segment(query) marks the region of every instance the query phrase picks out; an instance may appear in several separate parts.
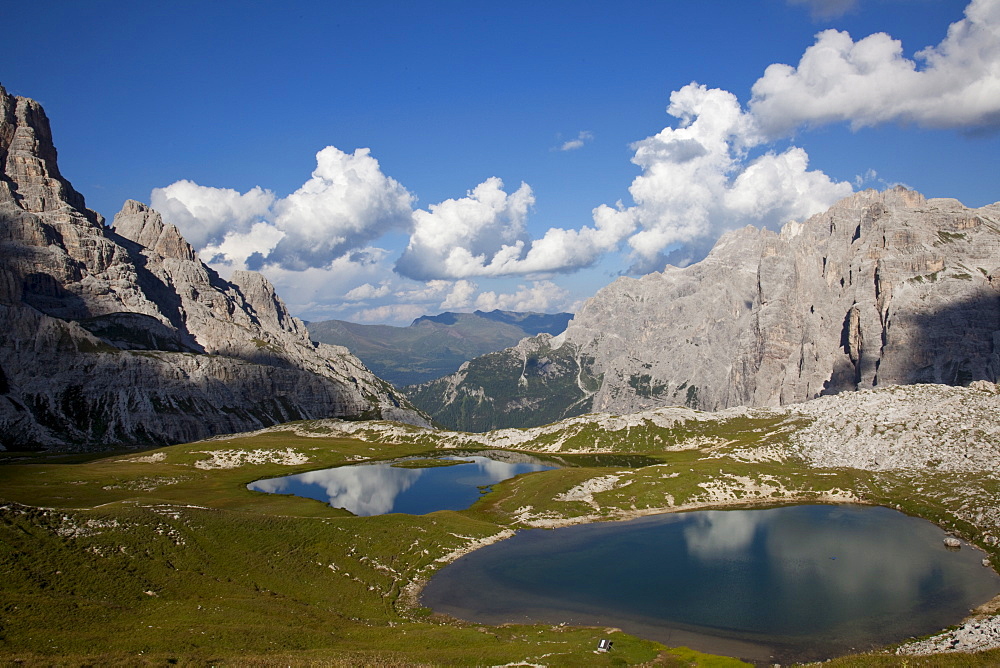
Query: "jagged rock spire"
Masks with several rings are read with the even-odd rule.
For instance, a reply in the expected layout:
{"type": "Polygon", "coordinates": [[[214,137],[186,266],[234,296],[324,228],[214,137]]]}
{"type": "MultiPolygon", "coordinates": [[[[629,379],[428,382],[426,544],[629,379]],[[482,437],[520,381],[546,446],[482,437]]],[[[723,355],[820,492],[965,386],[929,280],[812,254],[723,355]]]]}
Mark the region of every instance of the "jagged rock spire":
{"type": "Polygon", "coordinates": [[[427,423],[391,386],[376,377],[345,349],[311,343],[302,323],[290,315],[271,284],[260,274],[239,271],[231,283],[202,263],[179,231],[148,206],[129,199],[109,229],[59,172],[48,120],[38,103],[0,90],[0,449],[46,446],[101,447],[190,441],[225,432],[244,431],[295,419],[326,417],[377,417],[427,423]]]}
{"type": "Polygon", "coordinates": [[[164,223],[160,214],[146,205],[135,200],[127,200],[122,209],[115,217],[112,226],[113,230],[121,236],[164,257],[192,261],[196,260],[196,253],[174,225],[164,223]]]}
{"type": "Polygon", "coordinates": [[[3,167],[3,173],[0,177],[0,201],[9,201],[26,211],[36,213],[54,211],[67,207],[75,209],[94,225],[99,225],[103,219],[95,212],[87,209],[84,197],[61,175],[57,163],[57,152],[53,142],[49,121],[42,107],[35,100],[11,95],[0,84],[0,163],[3,167]]]}

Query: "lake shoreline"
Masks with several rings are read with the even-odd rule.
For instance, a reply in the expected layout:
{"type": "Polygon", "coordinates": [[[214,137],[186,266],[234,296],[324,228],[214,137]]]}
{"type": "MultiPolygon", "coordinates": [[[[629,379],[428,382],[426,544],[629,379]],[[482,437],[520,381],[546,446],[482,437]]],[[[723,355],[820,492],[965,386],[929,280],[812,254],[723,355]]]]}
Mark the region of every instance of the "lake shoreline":
{"type": "MultiPolygon", "coordinates": [[[[834,493],[820,494],[810,493],[790,496],[693,502],[676,506],[636,509],[608,514],[591,514],[568,518],[526,518],[518,529],[550,529],[605,522],[624,522],[657,515],[714,510],[764,509],[800,505],[846,505],[879,506],[930,522],[947,534],[954,532],[929,519],[906,512],[899,508],[862,499],[850,491],[838,490],[834,493]]],[[[929,655],[956,652],[974,652],[1000,648],[1000,615],[987,612],[1000,613],[1000,594],[978,606],[954,625],[921,640],[912,640],[859,651],[883,654],[912,655],[929,655]],[[957,637],[959,642],[951,643],[957,637]]],[[[667,647],[684,646],[703,652],[728,656],[757,663],[774,663],[777,648],[769,645],[680,629],[659,629],[647,625],[650,631],[643,633],[638,627],[642,624],[626,624],[623,631],[646,639],[664,643],[667,647]]],[[[505,529],[497,534],[476,540],[437,559],[432,571],[413,580],[401,589],[399,601],[405,609],[414,610],[421,607],[421,596],[428,583],[440,569],[479,549],[513,537],[517,530],[505,529]]],[[[983,553],[985,562],[986,551],[966,539],[963,546],[983,553]]],[[[508,621],[500,624],[529,623],[551,623],[545,620],[526,619],[520,622],[508,621]]],[[[477,623],[449,615],[440,612],[460,622],[477,623]]],[[[583,623],[583,626],[607,626],[583,623]]],[[[832,655],[819,660],[838,658],[832,655]]]]}

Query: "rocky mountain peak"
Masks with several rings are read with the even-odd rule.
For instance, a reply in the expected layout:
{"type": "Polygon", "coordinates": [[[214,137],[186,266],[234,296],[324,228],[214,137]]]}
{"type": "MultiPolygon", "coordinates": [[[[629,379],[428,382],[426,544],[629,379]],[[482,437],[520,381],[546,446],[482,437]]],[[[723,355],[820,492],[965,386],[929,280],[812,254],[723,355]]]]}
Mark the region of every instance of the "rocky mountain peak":
{"type": "Polygon", "coordinates": [[[597,306],[620,313],[613,336],[591,319],[578,317],[567,331],[567,341],[583,344],[605,373],[605,382],[595,399],[597,409],[622,410],[676,402],[713,410],[738,405],[780,405],[843,391],[886,385],[926,382],[965,384],[977,379],[996,381],[1000,356],[1000,294],[990,279],[1000,260],[1000,222],[989,208],[970,210],[955,200],[928,200],[918,192],[899,187],[880,192],[870,190],[853,194],[807,222],[787,224],[781,233],[741,231],[723,238],[706,261],[672,273],[638,291],[602,290],[580,313],[586,315],[597,306]],[[623,308],[623,299],[635,301],[641,293],[642,309],[623,308]],[[636,391],[637,379],[649,376],[652,389],[636,391]]]}
{"type": "Polygon", "coordinates": [[[0,200],[10,201],[26,211],[33,212],[55,211],[67,206],[81,213],[92,224],[99,225],[101,220],[98,214],[86,208],[84,197],[61,175],[57,163],[57,152],[53,142],[49,121],[41,105],[31,99],[10,95],[0,84],[0,160],[3,166],[3,176],[0,180],[0,200]]]}
{"type": "Polygon", "coordinates": [[[255,313],[273,327],[298,335],[307,336],[307,332],[303,323],[289,313],[283,301],[277,294],[272,283],[264,276],[258,272],[237,270],[230,277],[231,282],[239,288],[248,304],[253,308],[255,313]]]}
{"type": "Polygon", "coordinates": [[[9,95],[0,87],[0,290],[0,436],[0,449],[67,446],[94,448],[174,443],[312,417],[384,418],[426,424],[426,418],[345,349],[311,343],[301,322],[291,316],[267,279],[253,272],[238,272],[231,283],[203,264],[178,230],[145,204],[129,199],[108,229],[59,172],[47,118],[37,102],[9,95]]]}
{"type": "Polygon", "coordinates": [[[163,257],[192,261],[196,260],[196,254],[193,248],[183,237],[174,225],[164,223],[160,214],[144,204],[135,200],[126,200],[122,209],[114,218],[112,228],[117,234],[146,248],[163,257]]]}
{"type": "Polygon", "coordinates": [[[876,204],[880,204],[887,208],[892,208],[896,209],[903,208],[915,209],[926,205],[927,201],[923,194],[899,185],[882,191],[871,189],[860,191],[840,200],[834,204],[831,210],[842,210],[858,209],[871,206],[876,204]]]}
{"type": "MultiPolygon", "coordinates": [[[[735,406],[779,406],[842,392],[885,386],[924,383],[959,385],[1000,379],[1000,205],[970,209],[953,199],[931,199],[899,186],[882,192],[870,190],[853,194],[805,221],[787,223],[779,233],[747,227],[723,235],[704,261],[637,278],[619,278],[586,302],[567,327],[559,352],[573,351],[577,364],[564,363],[570,381],[583,370],[596,381],[563,390],[562,416],[591,410],[625,414],[657,406],[678,405],[713,411],[735,406]]],[[[443,379],[437,387],[422,390],[420,401],[438,417],[460,405],[483,412],[501,404],[493,388],[501,385],[500,373],[510,373],[507,383],[519,382],[530,365],[521,365],[524,350],[513,348],[493,356],[488,373],[443,379]]],[[[509,402],[492,426],[530,418],[520,405],[509,402]]],[[[543,382],[548,389],[568,385],[549,368],[543,382]]],[[[467,428],[457,420],[447,426],[467,428]]]]}

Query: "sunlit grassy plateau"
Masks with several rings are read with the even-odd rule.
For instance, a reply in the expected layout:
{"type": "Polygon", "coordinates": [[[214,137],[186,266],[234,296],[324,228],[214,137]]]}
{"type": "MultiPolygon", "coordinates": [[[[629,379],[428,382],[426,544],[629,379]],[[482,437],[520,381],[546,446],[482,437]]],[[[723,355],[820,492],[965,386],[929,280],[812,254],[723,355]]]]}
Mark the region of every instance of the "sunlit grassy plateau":
{"type": "MultiPolygon", "coordinates": [[[[668,429],[651,425],[621,433],[584,433],[560,443],[560,452],[540,455],[568,459],[572,450],[642,453],[661,463],[637,469],[579,465],[524,475],[499,484],[467,511],[357,517],[314,500],[249,491],[245,484],[257,479],[370,459],[388,459],[422,453],[442,454],[441,441],[426,431],[384,440],[346,438],[321,423],[302,423],[253,436],[230,437],[148,451],[92,455],[4,453],[0,473],[0,660],[8,665],[521,665],[741,665],[738,661],[659,645],[612,629],[543,625],[485,626],[447,618],[420,606],[415,595],[420,583],[462,551],[505,530],[696,508],[854,499],[899,508],[980,543],[986,529],[959,518],[952,491],[957,483],[974,490],[993,507],[999,491],[992,477],[874,473],[850,469],[814,469],[792,454],[769,460],[747,461],[746,451],[782,452],[796,420],[748,417],[725,421],[688,422],[668,429]],[[220,469],[198,468],[213,451],[259,451],[261,462],[220,469]],[[290,450],[309,462],[292,465],[277,463],[290,450]],[[595,653],[599,638],[613,639],[613,652],[595,653]],[[614,485],[584,484],[593,479],[611,480],[614,485]]],[[[1000,650],[972,655],[908,658],[907,665],[1000,665],[1000,650]]],[[[903,658],[885,654],[841,658],[829,665],[903,665],[903,658]]],[[[541,439],[520,449],[551,450],[552,444],[541,439]]],[[[994,559],[997,548],[983,545],[994,559]]]]}

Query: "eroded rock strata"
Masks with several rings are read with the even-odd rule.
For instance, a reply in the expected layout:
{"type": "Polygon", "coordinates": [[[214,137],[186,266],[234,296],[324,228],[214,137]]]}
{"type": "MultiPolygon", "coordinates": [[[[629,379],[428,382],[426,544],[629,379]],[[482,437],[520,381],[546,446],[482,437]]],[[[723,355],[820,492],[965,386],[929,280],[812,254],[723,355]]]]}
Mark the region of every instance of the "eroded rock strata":
{"type": "Polygon", "coordinates": [[[414,388],[413,397],[436,416],[476,410],[497,415],[490,425],[446,421],[449,427],[482,429],[530,419],[530,410],[493,392],[492,387],[528,382],[576,387],[563,398],[562,416],[593,411],[624,413],[673,404],[714,411],[734,406],[779,406],[850,390],[918,383],[966,385],[975,380],[997,381],[1000,370],[1000,204],[970,210],[954,199],[927,199],[912,190],[858,192],[803,223],[789,222],[779,233],[748,227],[725,234],[704,260],[684,268],[671,267],[638,279],[620,278],[585,303],[563,335],[495,354],[489,365],[505,376],[470,374],[476,363],[430,386],[414,388]],[[542,363],[542,358],[561,360],[562,373],[542,363]],[[525,347],[540,351],[520,365],[525,347]],[[547,375],[530,376],[537,368],[547,375]]]}
{"type": "Polygon", "coordinates": [[[236,272],[228,282],[202,263],[175,227],[164,223],[159,214],[139,202],[128,201],[109,228],[98,214],[86,208],[84,199],[60,173],[47,117],[36,101],[9,95],[0,87],[0,400],[0,449],[72,446],[95,448],[181,442],[303,418],[336,417],[379,417],[424,424],[424,418],[389,385],[376,377],[345,348],[311,343],[302,322],[291,316],[267,279],[254,272],[236,272]]]}

